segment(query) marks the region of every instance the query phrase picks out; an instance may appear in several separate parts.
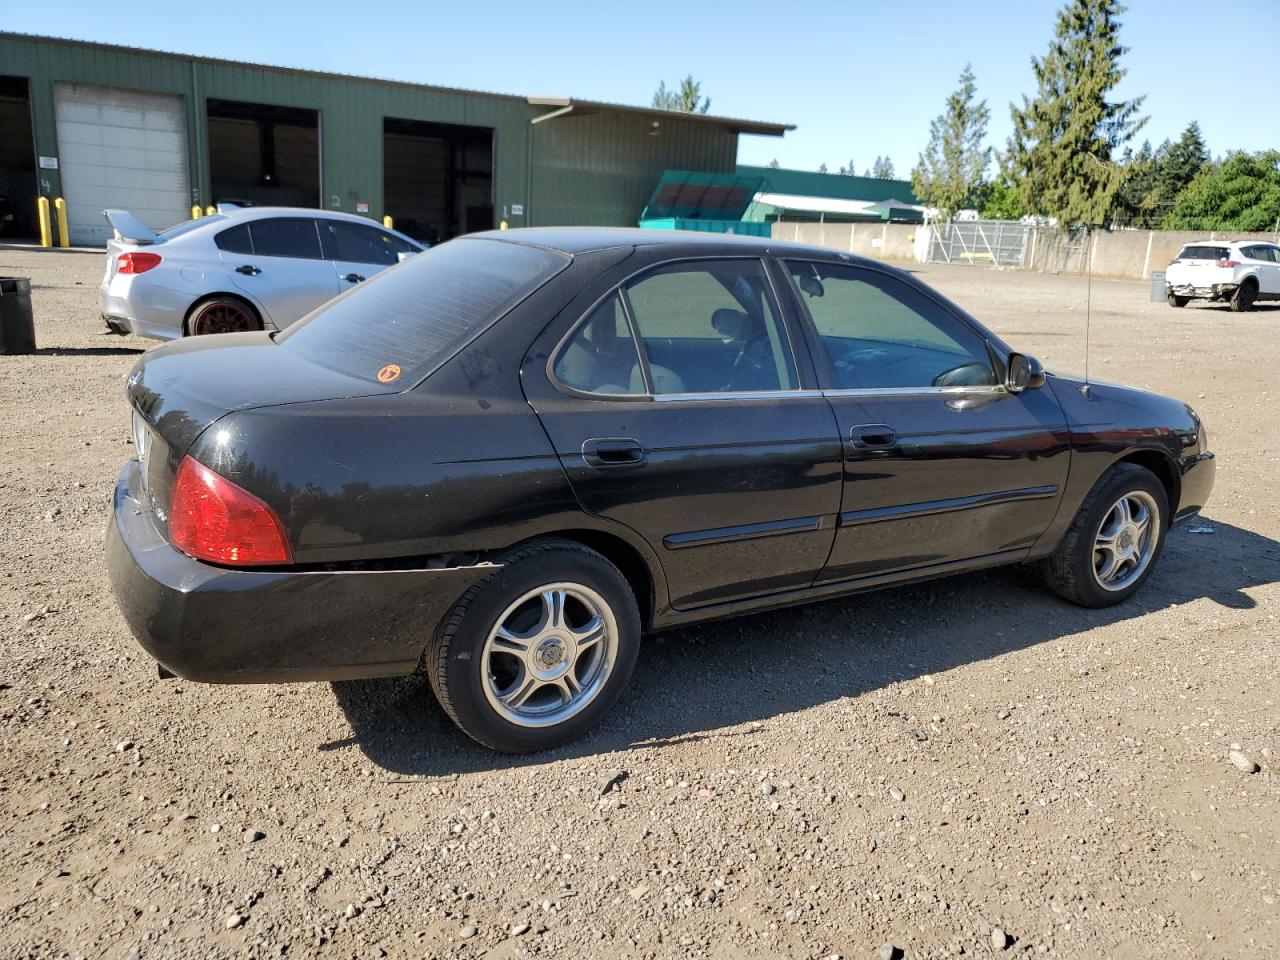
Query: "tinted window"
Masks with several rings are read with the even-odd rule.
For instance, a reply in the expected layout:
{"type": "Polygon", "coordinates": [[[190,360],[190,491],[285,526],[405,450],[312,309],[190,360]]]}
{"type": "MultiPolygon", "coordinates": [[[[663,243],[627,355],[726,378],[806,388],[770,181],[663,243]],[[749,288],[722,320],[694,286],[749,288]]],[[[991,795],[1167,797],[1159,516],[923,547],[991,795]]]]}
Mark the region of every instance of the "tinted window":
{"type": "Polygon", "coordinates": [[[787,264],[830,361],[836,386],[845,389],[865,389],[992,385],[997,382],[983,339],[917,289],[896,278],[873,271],[840,265],[795,262],[787,264]]]}
{"type": "Polygon", "coordinates": [[[655,393],[705,393],[793,389],[797,381],[786,335],[761,262],[757,260],[725,260],[670,265],[651,272],[627,286],[626,291],[638,335],[646,353],[655,393]]]}
{"type": "Polygon", "coordinates": [[[1177,259],[1188,259],[1211,260],[1215,261],[1228,258],[1229,251],[1227,247],[1194,245],[1185,247],[1179,255],[1177,259]]]}
{"type": "Polygon", "coordinates": [[[375,227],[341,221],[329,221],[321,220],[321,229],[331,241],[331,258],[341,261],[389,265],[397,263],[401,252],[414,253],[419,249],[385,231],[375,227]]]}
{"type": "Polygon", "coordinates": [[[416,256],[395,269],[382,272],[347,295],[332,301],[276,338],[280,344],[325,367],[371,381],[395,385],[396,390],[415,384],[569,263],[566,257],[538,248],[496,240],[460,239],[441,245],[416,256]]]}
{"type": "Polygon", "coordinates": [[[218,248],[228,252],[246,254],[251,254],[253,250],[248,225],[241,225],[222,231],[216,235],[215,242],[218,248]]]}
{"type": "Polygon", "coordinates": [[[554,368],[555,375],[564,385],[583,392],[606,394],[644,394],[646,390],[635,342],[617,294],[613,294],[594,310],[579,327],[559,355],[554,368]]]}
{"type": "Polygon", "coordinates": [[[256,255],[308,259],[322,259],[322,254],[315,221],[310,218],[275,218],[255,221],[250,224],[253,246],[253,251],[256,255]]]}

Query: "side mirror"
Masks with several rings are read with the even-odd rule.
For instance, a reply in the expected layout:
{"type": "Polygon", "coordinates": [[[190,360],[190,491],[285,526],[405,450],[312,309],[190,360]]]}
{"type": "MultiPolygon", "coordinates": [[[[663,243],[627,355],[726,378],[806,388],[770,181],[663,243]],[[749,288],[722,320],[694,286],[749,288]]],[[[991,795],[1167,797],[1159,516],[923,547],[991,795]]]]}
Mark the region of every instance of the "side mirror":
{"type": "Polygon", "coordinates": [[[1018,394],[1030,389],[1042,386],[1045,381],[1044,371],[1040,362],[1033,357],[1018,353],[1013,353],[1009,355],[1007,363],[1006,388],[1010,393],[1018,394]]]}

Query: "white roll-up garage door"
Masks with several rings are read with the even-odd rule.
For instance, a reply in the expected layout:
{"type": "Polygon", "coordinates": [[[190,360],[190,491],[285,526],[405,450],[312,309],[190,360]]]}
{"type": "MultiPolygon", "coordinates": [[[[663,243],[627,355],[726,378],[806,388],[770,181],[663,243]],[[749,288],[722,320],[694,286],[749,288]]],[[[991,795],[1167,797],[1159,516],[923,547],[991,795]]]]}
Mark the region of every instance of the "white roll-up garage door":
{"type": "Polygon", "coordinates": [[[185,113],[181,97],[74,84],[60,84],[54,89],[59,161],[71,243],[103,246],[113,233],[100,212],[106,208],[126,208],[155,231],[190,218],[191,207],[185,113]]]}

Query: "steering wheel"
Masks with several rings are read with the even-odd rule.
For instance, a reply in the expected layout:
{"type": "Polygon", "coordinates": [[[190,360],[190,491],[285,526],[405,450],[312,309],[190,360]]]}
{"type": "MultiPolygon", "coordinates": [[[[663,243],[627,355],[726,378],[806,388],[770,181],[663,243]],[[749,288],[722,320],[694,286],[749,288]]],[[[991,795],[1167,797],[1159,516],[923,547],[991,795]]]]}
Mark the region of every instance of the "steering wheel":
{"type": "Polygon", "coordinates": [[[748,374],[748,379],[754,379],[749,375],[763,372],[766,368],[766,359],[771,356],[767,335],[761,335],[749,340],[744,341],[731,367],[729,380],[722,389],[728,392],[747,388],[740,381],[744,373],[748,374]]]}

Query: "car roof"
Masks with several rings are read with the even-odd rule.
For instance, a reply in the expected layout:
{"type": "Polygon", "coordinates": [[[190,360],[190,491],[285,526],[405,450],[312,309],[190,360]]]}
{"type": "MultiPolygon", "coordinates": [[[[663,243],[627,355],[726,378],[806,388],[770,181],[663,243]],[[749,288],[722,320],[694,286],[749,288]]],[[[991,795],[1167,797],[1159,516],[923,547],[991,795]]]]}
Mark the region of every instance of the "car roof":
{"type": "Polygon", "coordinates": [[[472,233],[465,236],[537,246],[573,255],[620,247],[668,247],[674,253],[754,253],[758,255],[803,255],[859,263],[879,263],[863,257],[827,248],[762,237],[709,232],[616,227],[565,227],[519,228],[472,233]]]}
{"type": "Polygon", "coordinates": [[[220,208],[218,212],[232,222],[244,221],[269,217],[290,216],[294,217],[303,216],[341,220],[368,225],[381,226],[381,224],[368,217],[339,211],[332,211],[315,208],[278,206],[255,206],[220,208]]]}

